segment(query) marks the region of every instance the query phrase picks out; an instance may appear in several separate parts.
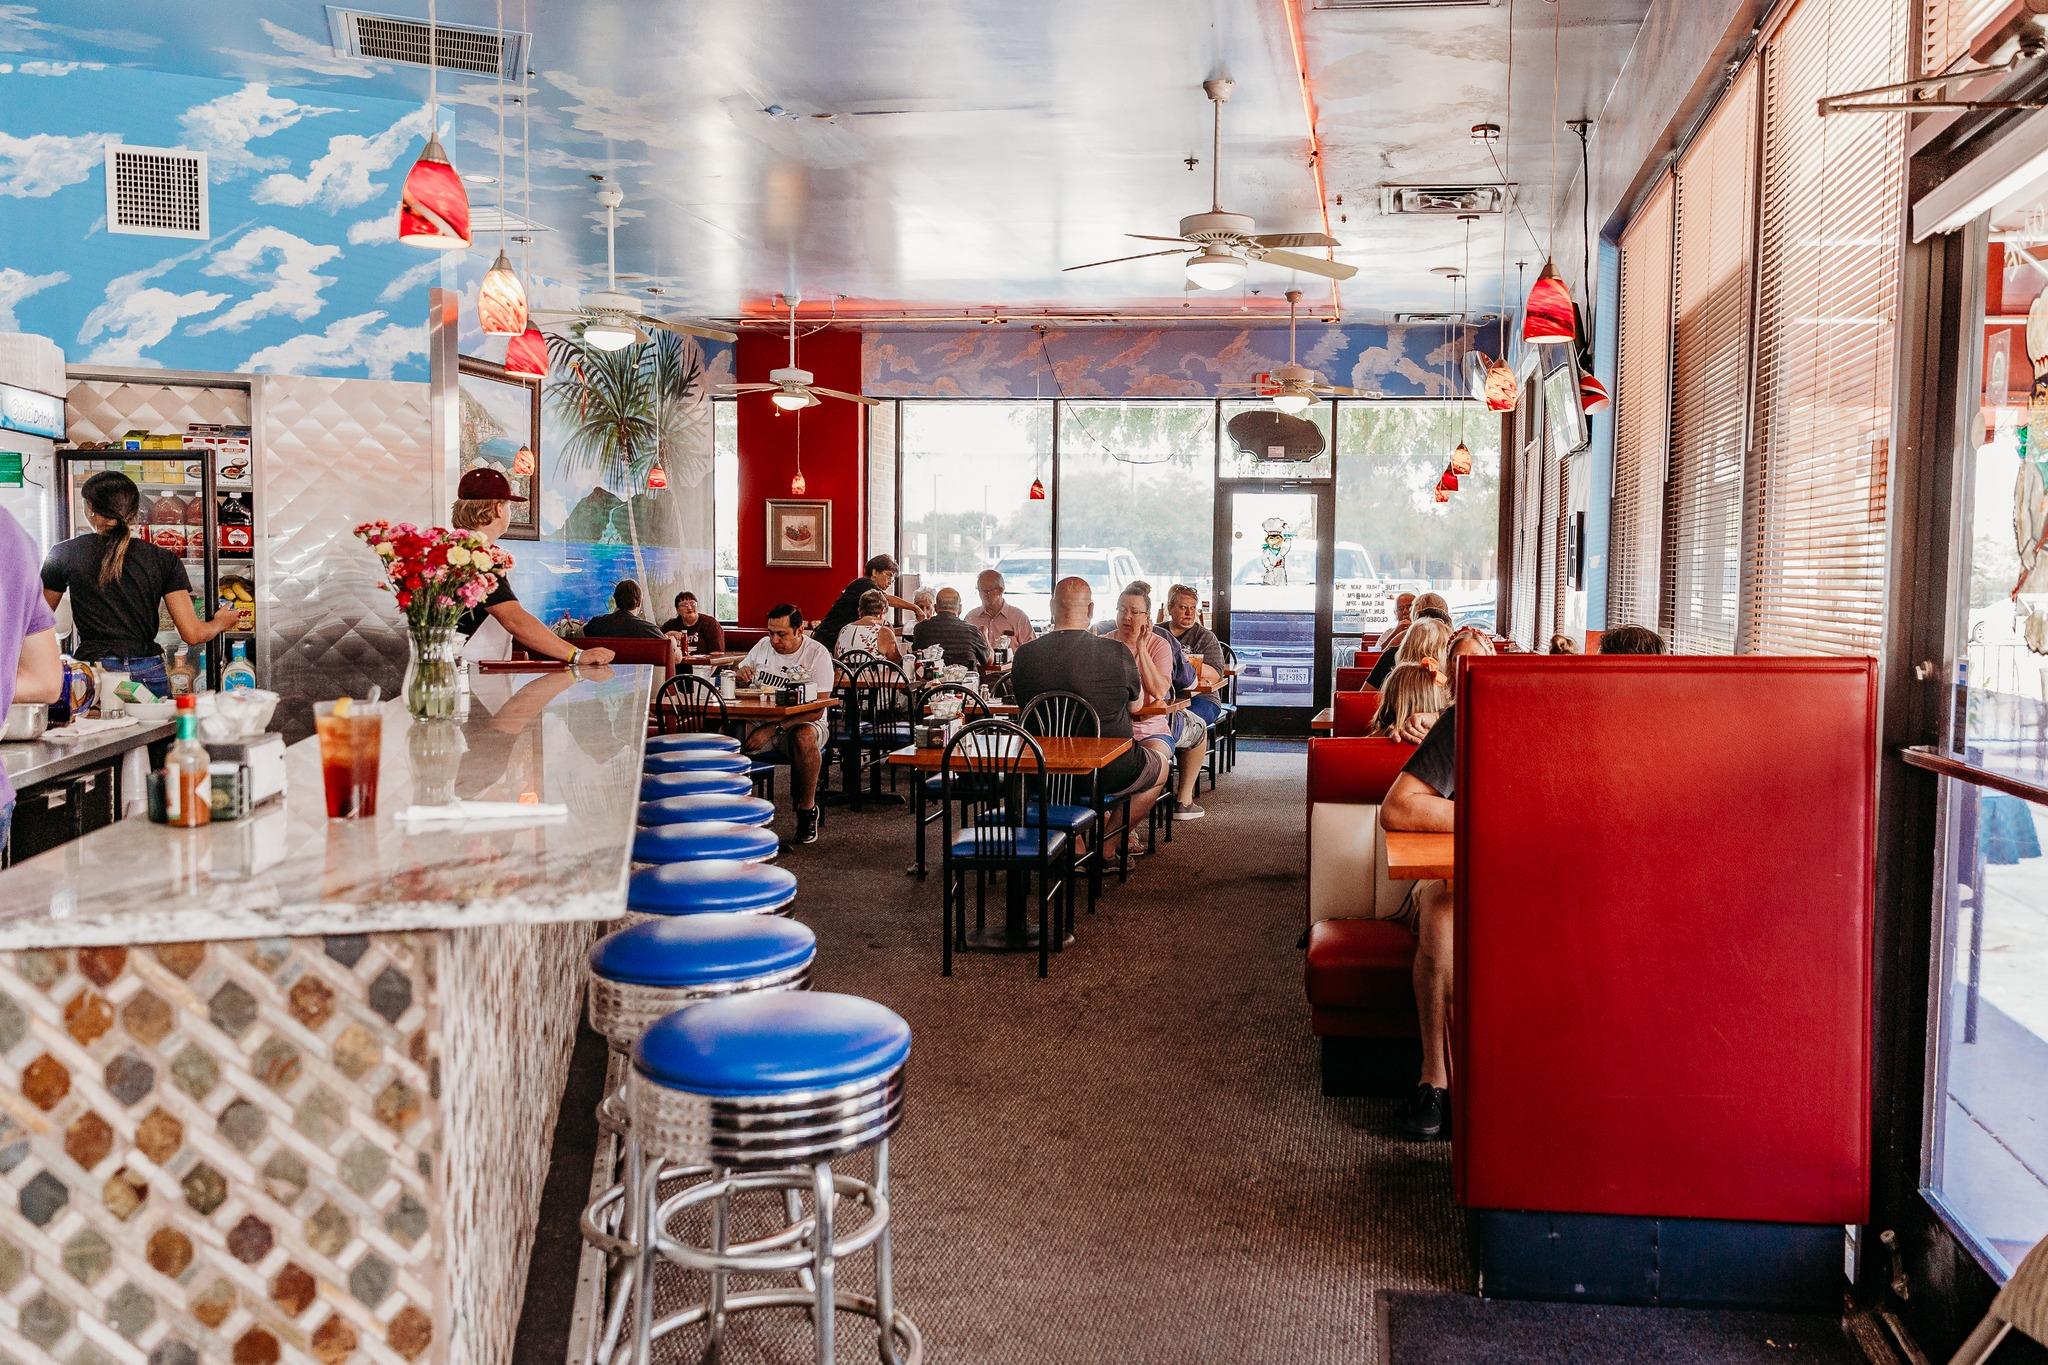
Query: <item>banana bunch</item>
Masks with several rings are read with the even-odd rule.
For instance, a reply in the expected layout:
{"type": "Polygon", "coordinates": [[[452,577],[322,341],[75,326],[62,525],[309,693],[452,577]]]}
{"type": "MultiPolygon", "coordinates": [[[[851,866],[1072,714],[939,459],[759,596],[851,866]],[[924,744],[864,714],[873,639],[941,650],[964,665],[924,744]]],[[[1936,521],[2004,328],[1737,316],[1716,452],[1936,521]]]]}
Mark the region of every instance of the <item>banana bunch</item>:
{"type": "Polygon", "coordinates": [[[255,625],[255,605],[251,585],[239,577],[225,577],[221,582],[221,593],[222,605],[233,605],[238,611],[237,629],[244,632],[253,632],[255,625]]]}

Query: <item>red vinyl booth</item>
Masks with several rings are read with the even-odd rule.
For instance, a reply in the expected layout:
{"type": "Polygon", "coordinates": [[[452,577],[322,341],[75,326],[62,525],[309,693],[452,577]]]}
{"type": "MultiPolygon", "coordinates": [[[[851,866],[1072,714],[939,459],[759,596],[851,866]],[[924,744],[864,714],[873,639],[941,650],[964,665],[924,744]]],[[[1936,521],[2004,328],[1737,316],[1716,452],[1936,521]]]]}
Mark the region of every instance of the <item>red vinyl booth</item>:
{"type": "Polygon", "coordinates": [[[659,639],[632,637],[607,638],[590,636],[573,641],[580,647],[587,648],[601,647],[613,651],[614,663],[649,665],[659,667],[663,681],[672,675],[671,656],[673,645],[665,636],[659,639]]]}
{"type": "MultiPolygon", "coordinates": [[[[1380,704],[1381,694],[1378,690],[1366,689],[1354,691],[1338,691],[1332,695],[1332,736],[1337,737],[1364,737],[1370,732],[1373,719],[1380,704]]],[[[1377,804],[1378,798],[1374,797],[1372,803],[1377,804]]]]}
{"type": "Polygon", "coordinates": [[[726,624],[722,630],[726,651],[744,653],[767,635],[765,627],[749,627],[726,624]]]}
{"type": "MultiPolygon", "coordinates": [[[[1877,671],[1872,660],[1596,656],[1592,658],[1470,658],[1459,680],[1455,985],[1452,1029],[1456,1197],[1471,1209],[1656,1219],[1660,1238],[1681,1235],[1663,1220],[1717,1220],[1709,1244],[1723,1248],[1794,1226],[1774,1247],[1840,1287],[1842,1227],[1868,1218],[1877,671]]],[[[1555,1218],[1542,1229],[1501,1222],[1503,1245],[1481,1251],[1490,1284],[1514,1280],[1513,1243],[1536,1259],[1559,1255],[1555,1218]]],[[[1699,1275],[1650,1297],[1659,1302],[1756,1302],[1771,1297],[1760,1269],[1749,1286],[1723,1294],[1699,1275]]],[[[1627,1296],[1572,1281],[1556,1295],[1627,1296]]],[[[1742,1252],[1710,1268],[1740,1279],[1742,1252]]],[[[1798,1276],[1782,1258],[1771,1272],[1781,1282],[1798,1276]]]]}
{"type": "Polygon", "coordinates": [[[1312,1030],[1321,1041],[1324,1094],[1393,1093],[1413,1085],[1418,1056],[1412,974],[1415,938],[1402,924],[1370,918],[1372,889],[1347,861],[1334,875],[1328,852],[1319,860],[1314,834],[1318,823],[1316,807],[1356,806],[1357,819],[1368,822],[1414,748],[1391,740],[1364,738],[1314,738],[1309,741],[1307,792],[1310,834],[1308,865],[1311,919],[1304,976],[1312,1030]],[[1323,877],[1339,876],[1335,885],[1318,880],[1319,861],[1323,877]]]}
{"type": "Polygon", "coordinates": [[[1379,656],[1380,651],[1361,651],[1358,657],[1359,662],[1351,666],[1340,666],[1335,671],[1334,692],[1341,693],[1367,688],[1370,673],[1379,656]]]}

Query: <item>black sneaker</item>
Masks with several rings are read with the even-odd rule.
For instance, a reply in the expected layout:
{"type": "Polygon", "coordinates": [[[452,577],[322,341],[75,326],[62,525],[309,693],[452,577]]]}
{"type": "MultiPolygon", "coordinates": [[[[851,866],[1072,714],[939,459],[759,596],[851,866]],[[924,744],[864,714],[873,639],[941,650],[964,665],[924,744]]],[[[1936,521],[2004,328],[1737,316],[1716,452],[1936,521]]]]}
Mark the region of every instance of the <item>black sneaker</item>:
{"type": "Polygon", "coordinates": [[[815,808],[796,811],[796,830],[793,842],[798,845],[814,844],[818,841],[821,821],[819,809],[815,808]]]}
{"type": "Polygon", "coordinates": [[[1415,1140],[1435,1140],[1448,1136],[1450,1125],[1449,1095],[1446,1089],[1422,1083],[1409,1099],[1403,1102],[1397,1113],[1397,1125],[1402,1135],[1415,1140]]]}

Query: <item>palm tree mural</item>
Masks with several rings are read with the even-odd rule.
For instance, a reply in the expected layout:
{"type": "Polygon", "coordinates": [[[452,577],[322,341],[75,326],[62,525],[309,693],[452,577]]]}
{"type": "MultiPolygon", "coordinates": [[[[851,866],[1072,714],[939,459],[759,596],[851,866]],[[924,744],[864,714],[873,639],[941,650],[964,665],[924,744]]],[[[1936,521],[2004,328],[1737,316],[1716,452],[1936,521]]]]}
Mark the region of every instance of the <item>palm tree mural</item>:
{"type": "Polygon", "coordinates": [[[643,556],[640,517],[659,495],[647,492],[647,477],[656,464],[662,464],[672,487],[690,487],[708,472],[710,410],[702,349],[694,338],[661,331],[650,341],[611,351],[590,346],[573,336],[550,337],[550,368],[543,399],[563,432],[559,448],[562,469],[594,476],[600,484],[623,490],[623,501],[614,513],[614,528],[632,549],[636,576],[649,600],[655,596],[643,556]]]}

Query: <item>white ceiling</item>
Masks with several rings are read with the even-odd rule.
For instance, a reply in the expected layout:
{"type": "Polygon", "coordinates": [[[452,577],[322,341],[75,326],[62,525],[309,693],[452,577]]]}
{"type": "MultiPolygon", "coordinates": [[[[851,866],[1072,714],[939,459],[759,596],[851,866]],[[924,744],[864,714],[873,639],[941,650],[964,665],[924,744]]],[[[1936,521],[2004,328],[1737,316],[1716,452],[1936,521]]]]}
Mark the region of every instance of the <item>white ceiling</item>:
{"type": "MultiPolygon", "coordinates": [[[[697,0],[524,0],[533,36],[533,217],[552,228],[535,246],[537,272],[588,285],[602,283],[603,250],[588,171],[608,173],[628,196],[619,234],[620,270],[664,282],[668,305],[721,317],[762,310],[776,293],[842,299],[843,314],[991,306],[1150,313],[1273,306],[1290,275],[1254,265],[1245,294],[1187,296],[1172,257],[1067,274],[1060,267],[1148,248],[1124,232],[1172,233],[1180,216],[1208,208],[1209,112],[1199,82],[1226,72],[1239,83],[1224,116],[1223,203],[1273,232],[1322,229],[1286,0],[697,0]]],[[[1379,184],[1498,179],[1470,125],[1504,121],[1508,5],[1373,12],[1299,6],[1338,256],[1361,270],[1340,292],[1347,319],[1446,306],[1450,290],[1429,268],[1458,262],[1463,229],[1453,220],[1381,217],[1379,184]]],[[[95,37],[135,22],[129,0],[65,0],[63,27],[45,25],[50,54],[415,99],[425,84],[417,67],[362,67],[334,56],[320,0],[208,0],[156,10],[153,44],[107,45],[95,37]]],[[[1516,68],[1510,171],[1539,234],[1548,218],[1552,0],[1513,0],[1516,68]]],[[[1564,0],[1559,117],[1598,116],[1650,0],[1564,0]]],[[[487,78],[443,75],[442,93],[469,129],[454,154],[464,171],[494,170],[494,90],[487,78]]],[[[1484,219],[1474,240],[1475,307],[1498,300],[1501,220],[1484,219]]],[[[493,25],[492,0],[440,0],[441,23],[493,25]]],[[[424,19],[426,0],[369,0],[363,8],[424,19]]],[[[1576,141],[1559,132],[1560,179],[1576,172],[1576,141]]],[[[1304,278],[1310,306],[1328,306],[1329,285],[1304,278]]],[[[1517,226],[1510,255],[1542,258],[1517,226]]],[[[1575,209],[1558,251],[1579,251],[1575,209]]],[[[519,27],[522,0],[505,0],[507,27],[519,27]]]]}

